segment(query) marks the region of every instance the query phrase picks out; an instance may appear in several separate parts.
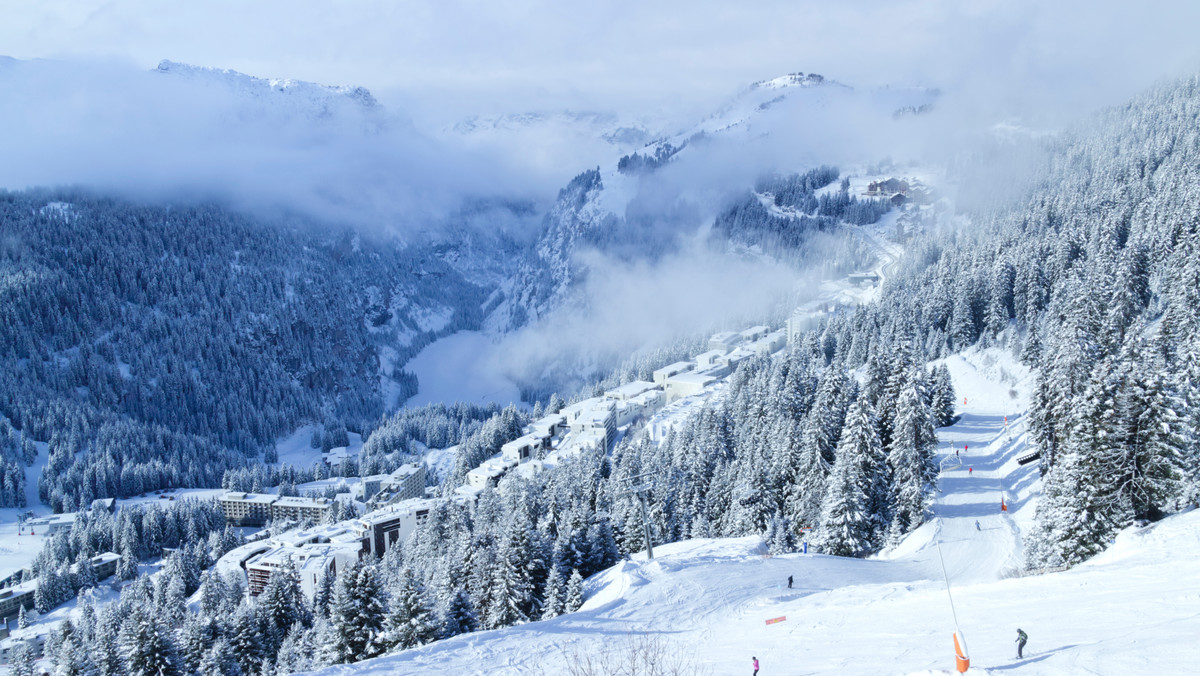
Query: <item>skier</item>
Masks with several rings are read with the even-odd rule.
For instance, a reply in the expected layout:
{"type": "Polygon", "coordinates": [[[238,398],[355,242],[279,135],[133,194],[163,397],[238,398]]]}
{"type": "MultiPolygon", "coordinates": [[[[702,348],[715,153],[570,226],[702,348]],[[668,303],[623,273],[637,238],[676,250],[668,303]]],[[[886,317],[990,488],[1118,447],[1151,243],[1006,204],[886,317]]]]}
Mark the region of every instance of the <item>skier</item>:
{"type": "Polygon", "coordinates": [[[759,662],[757,657],[752,657],[753,670],[753,676],[757,676],[759,669],[759,662]]]}
{"type": "Polygon", "coordinates": [[[979,523],[977,519],[975,522],[975,526],[977,530],[977,531],[981,531],[980,523],[979,523]]]}
{"type": "Polygon", "coordinates": [[[1028,637],[1024,631],[1019,628],[1017,630],[1017,639],[1016,639],[1018,654],[1018,659],[1023,658],[1023,648],[1025,647],[1028,637]]]}
{"type": "Polygon", "coordinates": [[[787,581],[789,590],[790,589],[792,589],[793,585],[793,576],[789,575],[787,581]]]}
{"type": "Polygon", "coordinates": [[[973,467],[969,467],[969,471],[968,469],[969,475],[973,475],[973,467]]]}

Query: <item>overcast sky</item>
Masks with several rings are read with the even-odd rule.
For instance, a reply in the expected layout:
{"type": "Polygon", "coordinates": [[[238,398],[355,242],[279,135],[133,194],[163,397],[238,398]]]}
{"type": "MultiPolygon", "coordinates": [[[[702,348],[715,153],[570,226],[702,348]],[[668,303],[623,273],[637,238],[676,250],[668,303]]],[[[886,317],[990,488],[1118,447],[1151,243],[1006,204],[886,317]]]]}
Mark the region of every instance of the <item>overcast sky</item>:
{"type": "Polygon", "coordinates": [[[1023,104],[1026,94],[1053,109],[1101,104],[1121,99],[1152,81],[1198,68],[1200,4],[1191,0],[1162,2],[1046,2],[1042,0],[898,0],[730,2],[726,0],[609,0],[586,2],[555,0],[362,0],[341,2],[305,0],[209,0],[190,2],[147,0],[7,0],[0,28],[0,52],[16,57],[109,57],[150,68],[163,58],[261,76],[369,86],[383,101],[457,114],[561,106],[608,108],[629,112],[704,106],[755,80],[795,70],[821,73],[847,83],[923,85],[976,90],[982,105],[1023,104]]]}
{"type": "MultiPolygon", "coordinates": [[[[1040,128],[1057,126],[1101,105],[1120,102],[1154,82],[1200,69],[1200,2],[1045,2],[1041,0],[901,0],[721,2],[698,0],[567,2],[560,0],[254,0],[157,1],[3,0],[0,53],[26,61],[0,66],[0,187],[68,184],[169,193],[182,191],[371,221],[419,221],[454,204],[454,195],[503,194],[545,201],[581,169],[612,161],[614,150],[595,133],[539,127],[478,140],[440,134],[463,116],[559,109],[614,111],[654,133],[687,129],[749,83],[793,71],[815,72],[853,86],[938,86],[940,147],[958,147],[959,130],[985,128],[999,120],[1040,128]],[[158,77],[149,72],[163,59],[266,77],[368,87],[387,108],[384,131],[366,133],[352,110],[346,119],[316,122],[288,118],[288,110],[246,111],[255,104],[190,80],[158,77]]],[[[861,121],[840,117],[823,126],[796,119],[782,125],[771,144],[800,159],[845,140],[835,127],[854,127],[851,139],[863,139],[861,121]],[[780,140],[787,130],[804,132],[790,146],[780,140]]],[[[764,159],[746,152],[723,163],[745,165],[764,159]]],[[[745,176],[775,167],[737,166],[745,176]]],[[[833,154],[813,161],[842,161],[833,154]]]]}

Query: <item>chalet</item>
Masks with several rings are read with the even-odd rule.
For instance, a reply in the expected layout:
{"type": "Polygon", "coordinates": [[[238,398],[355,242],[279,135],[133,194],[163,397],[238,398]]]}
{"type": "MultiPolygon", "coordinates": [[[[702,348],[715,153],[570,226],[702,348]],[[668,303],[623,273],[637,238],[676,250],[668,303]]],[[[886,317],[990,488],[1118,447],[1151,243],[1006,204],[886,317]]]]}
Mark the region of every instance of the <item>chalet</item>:
{"type": "Polygon", "coordinates": [[[905,195],[909,192],[911,186],[908,182],[900,179],[891,178],[881,181],[873,181],[869,183],[865,194],[868,196],[891,196],[896,194],[905,195]]]}

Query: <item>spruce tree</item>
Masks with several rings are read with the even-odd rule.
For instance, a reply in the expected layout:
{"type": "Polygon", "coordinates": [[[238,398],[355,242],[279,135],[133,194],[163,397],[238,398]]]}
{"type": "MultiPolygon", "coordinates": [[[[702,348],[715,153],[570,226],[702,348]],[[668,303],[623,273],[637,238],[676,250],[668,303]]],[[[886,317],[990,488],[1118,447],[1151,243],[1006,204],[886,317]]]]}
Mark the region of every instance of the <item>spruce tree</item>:
{"type": "Polygon", "coordinates": [[[405,649],[420,646],[433,641],[439,633],[433,614],[426,601],[423,588],[411,569],[405,568],[401,573],[401,584],[393,596],[392,607],[388,617],[384,640],[389,648],[405,649]]]}
{"type": "Polygon", "coordinates": [[[584,580],[578,569],[573,569],[570,577],[568,581],[564,612],[569,613],[574,612],[580,608],[584,603],[583,592],[583,584],[584,580]]]}
{"type": "Polygon", "coordinates": [[[229,641],[229,651],[243,673],[253,673],[259,670],[267,655],[267,637],[263,636],[262,626],[256,613],[252,607],[243,605],[236,612],[230,624],[227,636],[229,641]]]}
{"type": "Polygon", "coordinates": [[[312,615],[307,602],[300,588],[299,574],[293,562],[289,558],[285,565],[275,568],[258,601],[260,612],[267,626],[270,652],[274,651],[282,641],[293,624],[298,622],[305,626],[311,626],[312,615]]]}
{"type": "Polygon", "coordinates": [[[891,493],[891,524],[889,530],[889,540],[893,544],[922,524],[931,503],[938,470],[935,454],[937,443],[929,408],[919,388],[919,383],[915,378],[910,380],[901,393],[897,406],[894,432],[888,459],[892,474],[891,493]]]}
{"type": "Polygon", "coordinates": [[[837,456],[829,477],[819,528],[814,539],[820,550],[829,554],[841,556],[863,556],[871,550],[873,537],[874,515],[869,512],[874,480],[867,470],[881,452],[874,419],[868,403],[861,397],[851,407],[846,419],[846,425],[837,448],[837,456]]]}
{"type": "Polygon", "coordinates": [[[551,619],[562,614],[565,604],[566,589],[565,582],[557,566],[552,566],[548,575],[545,585],[545,591],[541,619],[551,619]]]}
{"type": "Polygon", "coordinates": [[[386,617],[382,599],[383,595],[374,566],[363,563],[355,563],[339,576],[331,606],[330,619],[332,630],[332,644],[327,647],[333,663],[344,663],[355,662],[382,654],[384,647],[382,637],[386,617]]]}
{"type": "Polygon", "coordinates": [[[479,625],[475,610],[467,591],[460,589],[453,594],[443,613],[442,620],[442,637],[449,637],[464,633],[469,633],[477,630],[479,625]]]}
{"type": "Polygon", "coordinates": [[[145,608],[135,607],[123,623],[118,640],[119,648],[126,673],[132,676],[172,676],[179,673],[179,659],[169,631],[145,608]]]}

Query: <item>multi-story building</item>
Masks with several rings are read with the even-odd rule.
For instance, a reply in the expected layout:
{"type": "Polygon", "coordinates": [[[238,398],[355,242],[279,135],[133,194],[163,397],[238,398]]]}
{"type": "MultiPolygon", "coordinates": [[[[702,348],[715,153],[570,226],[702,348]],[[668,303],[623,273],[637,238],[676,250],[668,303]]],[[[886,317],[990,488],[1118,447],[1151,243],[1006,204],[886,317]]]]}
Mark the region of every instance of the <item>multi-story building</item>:
{"type": "Polygon", "coordinates": [[[34,594],[36,587],[36,580],[31,580],[15,586],[0,590],[0,618],[7,620],[17,616],[22,606],[27,610],[32,610],[34,606],[34,594]]]}
{"type": "Polygon", "coordinates": [[[381,558],[389,549],[405,541],[428,517],[439,501],[435,499],[410,499],[377,511],[369,513],[358,519],[368,536],[367,551],[381,558]]]}
{"type": "Polygon", "coordinates": [[[272,518],[271,505],[280,497],[276,495],[259,494],[240,492],[230,492],[221,496],[218,501],[228,523],[241,526],[259,526],[263,525],[272,518]]]}
{"type": "Polygon", "coordinates": [[[270,504],[270,513],[272,521],[301,521],[310,520],[314,522],[320,522],[329,511],[331,506],[331,501],[326,498],[281,497],[270,504]]]}
{"type": "Polygon", "coordinates": [[[378,478],[378,487],[374,490],[374,495],[369,497],[368,508],[376,508],[415,498],[421,498],[425,497],[426,479],[426,469],[423,462],[404,464],[389,474],[378,478]]]}
{"type": "Polygon", "coordinates": [[[277,495],[231,492],[221,496],[218,501],[228,523],[243,526],[262,526],[268,521],[298,521],[311,520],[315,522],[321,521],[331,508],[331,501],[325,498],[281,497],[277,495]]]}
{"type": "Polygon", "coordinates": [[[708,344],[710,351],[717,351],[726,353],[743,340],[742,334],[735,332],[720,332],[711,337],[708,344]]]}
{"type": "Polygon", "coordinates": [[[656,370],[652,373],[654,383],[663,387],[669,378],[685,372],[695,369],[695,363],[690,361],[683,361],[674,363],[656,370]]]}
{"type": "Polygon", "coordinates": [[[301,590],[308,598],[312,599],[323,575],[336,575],[338,571],[352,565],[360,559],[362,543],[350,537],[339,541],[307,543],[300,546],[279,545],[246,564],[247,588],[250,596],[258,596],[263,592],[275,571],[291,563],[299,574],[301,590]]]}

